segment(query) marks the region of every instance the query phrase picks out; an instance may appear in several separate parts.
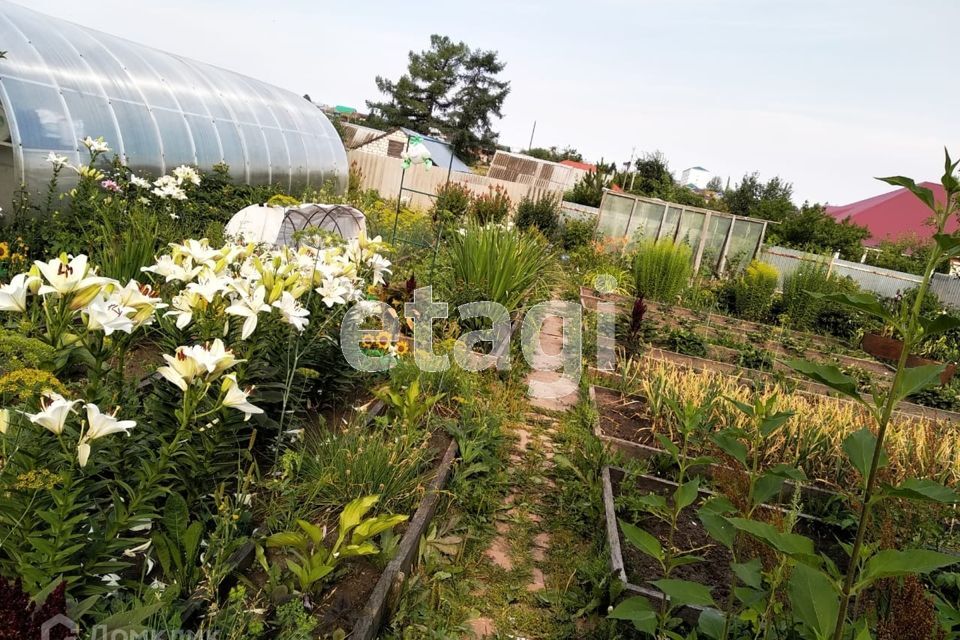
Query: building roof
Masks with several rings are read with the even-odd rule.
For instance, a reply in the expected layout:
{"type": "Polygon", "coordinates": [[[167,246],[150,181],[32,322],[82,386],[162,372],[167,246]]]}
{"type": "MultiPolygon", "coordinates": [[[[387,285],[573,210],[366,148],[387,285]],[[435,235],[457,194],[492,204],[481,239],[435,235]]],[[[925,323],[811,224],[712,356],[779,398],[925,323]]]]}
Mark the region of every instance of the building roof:
{"type": "MultiPolygon", "coordinates": [[[[850,204],[839,206],[827,206],[826,212],[839,221],[847,219],[856,224],[867,227],[871,233],[871,237],[863,242],[868,245],[877,245],[883,240],[894,240],[909,236],[928,237],[934,232],[929,223],[932,214],[929,208],[906,188],[901,188],[896,190],[850,204]]],[[[944,201],[945,194],[942,186],[932,182],[924,182],[919,185],[931,189],[940,204],[944,201]]],[[[956,219],[952,218],[947,223],[946,232],[954,232],[960,225],[956,219]]]]}
{"type": "Polygon", "coordinates": [[[592,172],[596,170],[596,165],[588,163],[567,159],[560,161],[559,165],[560,164],[585,171],[592,172]]]}
{"type": "Polygon", "coordinates": [[[435,166],[444,169],[450,168],[454,171],[470,173],[471,171],[468,165],[455,155],[449,143],[434,137],[419,133],[410,129],[400,127],[399,129],[409,136],[418,136],[422,139],[424,144],[430,152],[432,160],[435,166]]]}

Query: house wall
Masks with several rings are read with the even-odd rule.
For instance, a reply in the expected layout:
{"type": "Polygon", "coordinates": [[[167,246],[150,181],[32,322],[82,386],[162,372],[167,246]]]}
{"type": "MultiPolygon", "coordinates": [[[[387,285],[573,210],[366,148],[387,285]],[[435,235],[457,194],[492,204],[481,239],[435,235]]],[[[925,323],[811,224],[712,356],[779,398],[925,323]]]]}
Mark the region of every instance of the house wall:
{"type": "MultiPolygon", "coordinates": [[[[439,167],[427,168],[421,165],[415,165],[403,172],[401,160],[381,154],[367,152],[365,148],[350,151],[347,158],[351,166],[362,173],[361,185],[365,189],[374,189],[386,198],[396,198],[399,190],[402,176],[404,188],[434,195],[448,179],[448,171],[439,167]]],[[[449,181],[461,183],[475,193],[482,194],[493,188],[499,187],[505,190],[514,206],[526,196],[536,198],[547,193],[562,198],[562,190],[554,184],[542,181],[513,182],[470,173],[450,172],[449,181]]],[[[401,198],[411,207],[427,210],[432,206],[433,200],[428,196],[404,190],[401,198]]]]}
{"type": "Polygon", "coordinates": [[[396,131],[388,135],[378,138],[358,147],[354,150],[374,155],[387,157],[390,145],[390,141],[399,142],[405,147],[407,142],[407,135],[401,131],[396,131]]]}

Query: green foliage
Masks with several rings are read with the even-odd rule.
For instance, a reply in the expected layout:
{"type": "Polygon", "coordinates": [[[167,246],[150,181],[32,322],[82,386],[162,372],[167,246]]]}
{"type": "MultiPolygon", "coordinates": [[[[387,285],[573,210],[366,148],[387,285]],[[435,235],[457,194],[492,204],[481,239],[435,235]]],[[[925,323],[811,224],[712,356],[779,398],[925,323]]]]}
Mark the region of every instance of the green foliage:
{"type": "Polygon", "coordinates": [[[432,220],[441,224],[458,224],[464,219],[472,201],[472,192],[464,185],[458,182],[448,182],[437,189],[433,207],[431,209],[432,220]]]}
{"type": "Polygon", "coordinates": [[[275,194],[266,201],[266,205],[274,207],[298,207],[301,203],[298,199],[286,194],[275,194]]]}
{"type": "Polygon", "coordinates": [[[565,250],[569,251],[587,246],[597,238],[596,220],[585,220],[569,219],[562,223],[560,230],[561,245],[565,250]]]}
{"type": "Polygon", "coordinates": [[[498,138],[492,127],[492,118],[500,118],[502,105],[510,89],[509,83],[498,78],[505,66],[496,52],[470,48],[464,42],[455,42],[448,37],[434,34],[430,38],[430,49],[418,53],[410,51],[407,71],[396,82],[377,76],[377,89],[387,97],[383,102],[366,102],[372,113],[368,121],[371,125],[385,127],[398,126],[409,127],[425,134],[437,129],[448,138],[457,154],[469,161],[476,160],[480,151],[492,151],[498,138]]]}
{"type": "Polygon", "coordinates": [[[724,193],[723,200],[729,212],[738,215],[751,217],[774,221],[782,221],[795,213],[796,209],[791,200],[792,196],[792,185],[775,176],[765,183],[760,182],[759,174],[755,172],[744,176],[742,180],[733,189],[729,189],[724,193]]]}
{"type": "Polygon", "coordinates": [[[481,225],[503,223],[510,214],[511,202],[506,190],[497,186],[489,188],[487,193],[478,195],[473,198],[469,207],[469,219],[481,225]]]}
{"type": "Polygon", "coordinates": [[[647,239],[640,244],[633,259],[633,271],[636,295],[647,299],[673,303],[688,284],[692,273],[692,252],[687,244],[674,244],[669,238],[657,241],[647,239]]]}
{"type": "Polygon", "coordinates": [[[560,224],[560,202],[553,194],[545,193],[536,198],[525,196],[516,207],[515,222],[520,229],[536,228],[547,237],[553,237],[557,231],[560,224]]]}
{"type": "Polygon", "coordinates": [[[739,316],[752,321],[759,321],[765,319],[772,304],[778,282],[779,274],[774,266],[755,260],[750,264],[742,275],[735,280],[733,290],[734,309],[739,316]]]}
{"type": "Polygon", "coordinates": [[[680,354],[698,357],[706,357],[708,353],[706,341],[698,334],[690,329],[682,328],[678,328],[669,330],[662,340],[662,344],[669,350],[680,354]]]}
{"type": "Polygon", "coordinates": [[[470,225],[460,234],[452,234],[449,241],[448,252],[450,262],[449,279],[447,289],[452,304],[458,305],[466,302],[487,301],[499,303],[511,312],[521,307],[528,302],[539,292],[545,291],[550,277],[550,266],[553,258],[549,248],[542,238],[513,229],[491,226],[470,225]]]}
{"type": "Polygon", "coordinates": [[[379,554],[380,549],[372,542],[372,538],[392,529],[409,518],[405,515],[380,515],[373,517],[364,517],[380,498],[376,494],[353,500],[344,507],[340,515],[336,541],[328,548],[325,543],[325,528],[300,519],[296,522],[300,530],[273,534],[266,538],[266,547],[285,550],[291,557],[286,558],[287,569],[296,577],[298,590],[304,594],[315,592],[343,560],[353,557],[379,554]]]}
{"type": "Polygon", "coordinates": [[[200,578],[200,568],[198,562],[200,551],[200,544],[204,531],[203,524],[197,520],[191,520],[186,500],[179,493],[171,493],[167,498],[162,514],[161,527],[153,533],[152,542],[164,576],[183,595],[190,595],[200,578]]]}
{"type": "Polygon", "coordinates": [[[578,162],[584,161],[581,153],[572,147],[568,146],[561,149],[556,146],[552,146],[548,148],[537,147],[521,151],[522,154],[539,159],[558,163],[567,160],[572,160],[578,162]]]}
{"type": "Polygon", "coordinates": [[[603,197],[604,190],[610,186],[613,169],[612,165],[606,166],[602,159],[596,166],[595,170],[587,173],[575,183],[573,187],[564,196],[564,200],[578,204],[594,207],[599,207],[603,197]]]}
{"type": "Polygon", "coordinates": [[[766,243],[821,254],[839,252],[841,257],[848,260],[859,260],[863,252],[862,242],[870,236],[869,230],[848,220],[838,221],[826,213],[824,207],[818,204],[811,205],[804,203],[798,211],[788,213],[780,220],[780,224],[768,226],[766,243]]]}
{"type": "Polygon", "coordinates": [[[786,317],[786,324],[793,329],[807,330],[816,327],[821,314],[827,310],[826,302],[812,294],[829,294],[839,292],[846,288],[839,278],[831,276],[826,265],[822,263],[804,263],[793,272],[784,276],[782,292],[782,303],[781,314],[786,317]]]}
{"type": "MultiPolygon", "coordinates": [[[[875,266],[918,275],[922,275],[926,264],[935,248],[935,243],[916,237],[905,237],[894,240],[881,240],[875,250],[867,251],[865,263],[875,266]]],[[[944,263],[936,268],[936,272],[945,273],[949,272],[949,264],[944,263]]]]}

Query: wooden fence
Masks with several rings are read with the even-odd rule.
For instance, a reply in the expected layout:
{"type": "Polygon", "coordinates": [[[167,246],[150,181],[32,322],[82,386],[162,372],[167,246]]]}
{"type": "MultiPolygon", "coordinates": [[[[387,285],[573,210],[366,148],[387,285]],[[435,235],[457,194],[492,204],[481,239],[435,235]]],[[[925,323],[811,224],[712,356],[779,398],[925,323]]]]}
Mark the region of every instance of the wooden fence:
{"type": "MultiPolygon", "coordinates": [[[[347,154],[350,165],[360,171],[362,176],[361,184],[364,189],[374,189],[384,198],[397,198],[403,172],[401,159],[352,150],[347,154]]],[[[449,176],[450,181],[462,184],[478,195],[498,186],[505,190],[514,206],[527,195],[535,199],[546,193],[562,199],[562,194],[556,185],[544,180],[525,180],[513,182],[491,178],[476,174],[453,171],[449,176]]],[[[427,168],[420,164],[409,168],[403,178],[404,191],[402,195],[403,201],[412,208],[429,209],[432,205],[432,198],[424,194],[434,194],[448,179],[447,168],[435,167],[427,168]]]]}

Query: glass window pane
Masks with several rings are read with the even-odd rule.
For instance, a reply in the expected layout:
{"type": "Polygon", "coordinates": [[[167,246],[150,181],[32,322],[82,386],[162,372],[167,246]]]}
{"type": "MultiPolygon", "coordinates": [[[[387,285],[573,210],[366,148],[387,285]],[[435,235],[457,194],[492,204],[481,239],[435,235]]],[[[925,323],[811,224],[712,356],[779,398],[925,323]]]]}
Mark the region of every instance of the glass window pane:
{"type": "Polygon", "coordinates": [[[700,264],[700,271],[703,273],[709,273],[717,269],[727,234],[731,226],[732,218],[716,215],[711,215],[707,231],[707,237],[705,242],[700,264]]]}
{"type": "Polygon", "coordinates": [[[282,186],[288,186],[290,181],[290,160],[283,135],[280,130],[273,128],[263,128],[263,134],[266,139],[267,147],[269,153],[271,174],[270,182],[274,184],[279,184],[282,186]]]}
{"type": "Polygon", "coordinates": [[[686,243],[692,248],[695,254],[700,242],[700,238],[705,219],[705,214],[700,212],[687,210],[681,215],[676,242],[679,243],[686,243]]]}
{"type": "Polygon", "coordinates": [[[121,140],[112,116],[112,110],[106,99],[100,96],[77,92],[72,90],[65,89],[61,92],[76,134],[79,139],[89,136],[95,139],[102,136],[113,151],[119,152],[121,140]]]}
{"type": "Polygon", "coordinates": [[[298,190],[306,186],[307,180],[307,157],[302,134],[294,132],[285,132],[284,136],[289,153],[291,170],[291,189],[298,190]]]}
{"type": "Polygon", "coordinates": [[[679,207],[669,207],[664,218],[664,220],[659,233],[658,239],[667,238],[671,239],[675,236],[680,216],[682,209],[679,207]]]}
{"type": "Polygon", "coordinates": [[[738,272],[745,268],[754,257],[758,246],[763,228],[763,224],[742,219],[735,219],[727,254],[726,271],[738,272]]]}
{"type": "Polygon", "coordinates": [[[269,169],[270,159],[262,131],[258,126],[244,124],[239,127],[244,139],[249,169],[249,177],[252,183],[265,183],[270,181],[270,173],[269,169]]]}
{"type": "Polygon", "coordinates": [[[666,205],[659,203],[649,202],[642,200],[638,200],[627,231],[627,235],[632,245],[639,240],[651,238],[655,239],[662,219],[666,209],[666,205]]]}
{"type": "Polygon", "coordinates": [[[598,229],[601,234],[609,238],[624,238],[635,199],[607,193],[602,201],[598,229]]]}

